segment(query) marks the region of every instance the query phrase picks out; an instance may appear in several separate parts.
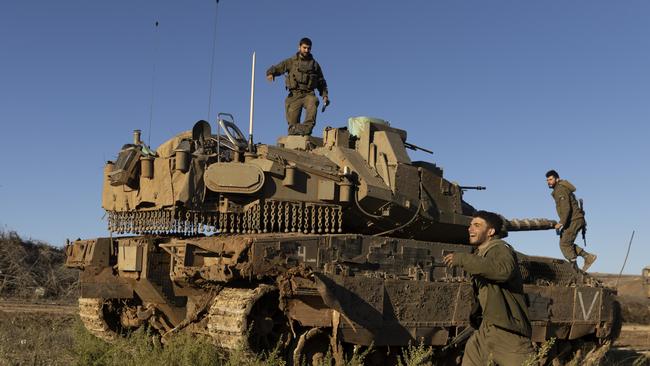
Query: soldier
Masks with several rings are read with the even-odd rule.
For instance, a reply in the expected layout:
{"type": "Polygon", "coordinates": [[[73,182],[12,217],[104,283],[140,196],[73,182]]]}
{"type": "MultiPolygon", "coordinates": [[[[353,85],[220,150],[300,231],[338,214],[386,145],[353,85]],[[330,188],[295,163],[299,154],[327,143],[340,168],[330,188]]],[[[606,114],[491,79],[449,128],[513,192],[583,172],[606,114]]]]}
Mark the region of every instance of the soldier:
{"type": "Polygon", "coordinates": [[[477,302],[470,316],[470,323],[477,330],[468,341],[465,348],[462,365],[485,365],[492,361],[499,365],[521,365],[534,355],[531,339],[531,327],[528,314],[526,298],[523,291],[523,282],[518,263],[516,253],[511,246],[500,238],[503,222],[499,215],[485,211],[477,211],[468,228],[470,244],[477,246],[474,253],[454,253],[446,255],[443,260],[447,266],[459,266],[471,275],[472,285],[477,302]]]}
{"type": "Polygon", "coordinates": [[[577,256],[583,257],[584,261],[582,270],[586,272],[595,261],[597,256],[586,251],[582,248],[574,243],[577,236],[580,231],[586,228],[586,222],[584,217],[584,213],[577,201],[574,193],[576,189],[569,181],[559,179],[559,174],[554,170],[549,170],[546,174],[547,183],[549,188],[553,189],[552,195],[556,204],[556,208],[559,218],[559,222],[555,227],[560,236],[560,248],[565,258],[575,266],[577,267],[577,256]]]}
{"type": "Polygon", "coordinates": [[[285,102],[286,118],[289,125],[288,131],[289,135],[311,135],[316,122],[316,118],[319,101],[315,95],[314,89],[318,90],[325,106],[329,105],[328,90],[321,67],[312,56],[311,51],[312,41],[308,38],[302,38],[299,43],[298,52],[293,56],[269,68],[266,73],[268,80],[272,82],[278,76],[285,74],[285,80],[286,88],[289,92],[285,102]],[[300,123],[300,118],[303,107],[306,111],[306,117],[302,125],[300,123]]]}

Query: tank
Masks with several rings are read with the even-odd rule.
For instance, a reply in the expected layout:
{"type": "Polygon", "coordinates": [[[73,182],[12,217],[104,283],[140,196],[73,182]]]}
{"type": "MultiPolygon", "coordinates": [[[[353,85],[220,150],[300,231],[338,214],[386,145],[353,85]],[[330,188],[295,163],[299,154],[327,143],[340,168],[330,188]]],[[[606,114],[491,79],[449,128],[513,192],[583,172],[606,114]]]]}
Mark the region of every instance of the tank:
{"type": "MultiPolygon", "coordinates": [[[[441,258],[449,252],[471,252],[467,228],[476,209],[462,199],[466,188],[443,177],[443,170],[432,162],[412,161],[406,150],[419,148],[407,142],[407,132],[378,119],[351,117],[346,127],[326,127],[321,138],[310,136],[281,136],[275,144],[249,144],[230,115],[220,114],[215,135],[208,121],[198,121],[191,130],[178,134],[154,150],[142,143],[137,130],[131,143],[124,145],[115,161],[106,162],[101,205],[106,211],[110,237],[73,241],[66,246],[67,266],[80,269],[80,316],[88,331],[107,341],[145,325],[159,332],[164,340],[180,331],[208,335],[217,347],[258,352],[281,346],[289,363],[315,362],[328,352],[338,355],[363,346],[386,352],[415,342],[434,347],[434,356],[446,363],[455,364],[471,331],[469,316],[473,297],[468,275],[457,268],[446,268],[441,258]]],[[[616,292],[563,260],[518,253],[533,329],[533,341],[540,343],[555,337],[554,357],[582,341],[600,343],[616,337],[621,325],[616,292]]],[[[511,219],[503,221],[508,231],[550,230],[557,222],[545,219],[511,219]]]]}
{"type": "Polygon", "coordinates": [[[650,266],[647,266],[643,268],[642,273],[642,279],[643,287],[645,291],[645,296],[649,298],[650,298],[650,266]]]}

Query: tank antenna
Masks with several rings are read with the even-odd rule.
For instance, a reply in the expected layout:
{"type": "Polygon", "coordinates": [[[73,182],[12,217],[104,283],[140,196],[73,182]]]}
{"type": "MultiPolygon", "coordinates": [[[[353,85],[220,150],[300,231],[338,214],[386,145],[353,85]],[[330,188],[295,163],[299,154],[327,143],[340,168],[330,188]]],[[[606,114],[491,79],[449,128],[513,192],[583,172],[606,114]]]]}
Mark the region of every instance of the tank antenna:
{"type": "Polygon", "coordinates": [[[155,32],[154,49],[154,53],[152,69],[151,90],[150,112],[149,119],[149,123],[147,143],[150,147],[151,145],[150,141],[151,135],[152,125],[154,102],[155,81],[156,69],[156,64],[158,51],[159,39],[159,35],[158,30],[159,22],[155,20],[155,32]]]}
{"type": "Polygon", "coordinates": [[[210,121],[211,109],[212,100],[213,84],[213,76],[215,60],[216,46],[217,24],[218,6],[219,0],[216,0],[213,29],[212,49],[210,69],[209,84],[209,90],[208,109],[207,120],[210,121]]]}
{"type": "Polygon", "coordinates": [[[618,284],[625,266],[627,261],[631,246],[634,237],[635,231],[634,229],[632,232],[632,233],[628,246],[624,262],[622,267],[620,271],[614,287],[615,288],[617,289],[618,284]]]}
{"type": "Polygon", "coordinates": [[[249,126],[249,130],[248,151],[253,153],[253,127],[254,105],[254,92],[255,74],[255,70],[256,54],[254,50],[252,57],[251,85],[250,100],[249,126]]]}

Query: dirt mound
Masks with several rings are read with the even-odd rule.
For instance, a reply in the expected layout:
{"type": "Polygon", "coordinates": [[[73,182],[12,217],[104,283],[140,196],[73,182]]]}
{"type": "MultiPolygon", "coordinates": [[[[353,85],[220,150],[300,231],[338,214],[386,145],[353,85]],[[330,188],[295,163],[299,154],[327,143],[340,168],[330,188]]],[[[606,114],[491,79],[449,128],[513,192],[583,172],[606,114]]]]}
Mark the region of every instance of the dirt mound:
{"type": "Polygon", "coordinates": [[[19,235],[12,231],[8,232],[0,231],[0,297],[41,298],[69,298],[73,299],[77,297],[77,290],[78,272],[64,267],[65,257],[64,249],[54,247],[42,242],[21,239],[19,235]]]}
{"type": "Polygon", "coordinates": [[[626,323],[643,324],[647,325],[650,324],[650,300],[646,298],[642,298],[637,296],[623,295],[618,298],[620,299],[623,321],[626,323]]]}
{"type": "Polygon", "coordinates": [[[593,274],[604,284],[609,287],[616,287],[621,305],[623,319],[625,323],[630,323],[647,325],[650,324],[650,300],[646,296],[646,292],[643,286],[643,278],[639,275],[625,275],[619,276],[615,274],[600,274],[593,274]]]}

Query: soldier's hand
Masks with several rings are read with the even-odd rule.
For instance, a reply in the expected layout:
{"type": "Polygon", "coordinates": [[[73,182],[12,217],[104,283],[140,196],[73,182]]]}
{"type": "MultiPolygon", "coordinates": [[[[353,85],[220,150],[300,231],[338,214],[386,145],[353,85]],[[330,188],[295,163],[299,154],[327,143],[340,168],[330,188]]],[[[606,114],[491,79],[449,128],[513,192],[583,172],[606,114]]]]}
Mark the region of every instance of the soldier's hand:
{"type": "Polygon", "coordinates": [[[449,253],[451,254],[448,254],[443,257],[443,261],[446,266],[451,267],[453,266],[454,257],[454,253],[449,253]]]}
{"type": "Polygon", "coordinates": [[[269,82],[273,82],[275,77],[273,76],[275,75],[269,74],[267,75],[266,76],[266,77],[269,82]]]}
{"type": "Polygon", "coordinates": [[[323,99],[323,102],[324,106],[328,106],[330,103],[330,101],[328,97],[326,96],[325,96],[321,99],[323,99]]]}
{"type": "Polygon", "coordinates": [[[556,231],[557,230],[561,230],[563,226],[561,223],[557,223],[555,226],[556,231]]]}

